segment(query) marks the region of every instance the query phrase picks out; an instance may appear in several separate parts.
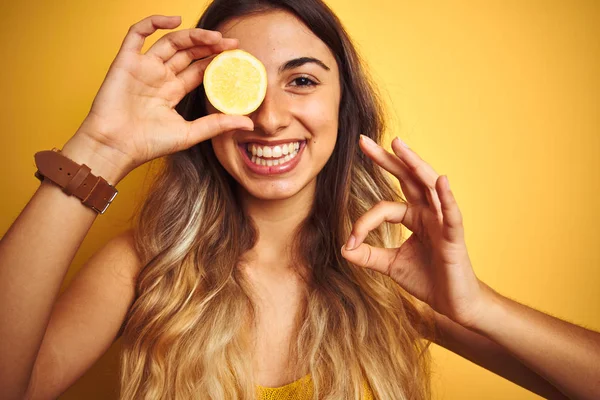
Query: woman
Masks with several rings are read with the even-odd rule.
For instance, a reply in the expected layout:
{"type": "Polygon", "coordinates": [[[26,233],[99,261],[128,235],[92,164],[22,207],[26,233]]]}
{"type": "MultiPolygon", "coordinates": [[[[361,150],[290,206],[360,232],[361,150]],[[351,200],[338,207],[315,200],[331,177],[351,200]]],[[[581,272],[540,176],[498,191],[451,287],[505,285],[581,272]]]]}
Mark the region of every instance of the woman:
{"type": "Polygon", "coordinates": [[[460,212],[446,179],[397,139],[392,142],[393,155],[379,146],[384,129],[382,110],[349,39],[331,11],[319,1],[215,1],[209,6],[196,27],[166,34],[142,55],[143,39],[158,29],[173,29],[181,23],[178,17],[151,16],[132,26],[82,126],[63,148],[63,154],[115,185],[140,164],[165,156],[165,161],[137,217],[135,229],[113,239],[87,263],[67,291],[54,303],[62,278],[96,214],[46,180],[2,240],[0,250],[1,275],[2,320],[14,322],[1,327],[0,388],[10,398],[54,398],[76,380],[122,333],[123,337],[122,398],[272,398],[294,391],[297,398],[342,399],[355,398],[416,399],[429,398],[428,345],[431,340],[526,388],[550,398],[594,398],[600,396],[600,334],[553,318],[503,297],[475,277],[465,245],[460,212]],[[221,115],[205,99],[200,80],[212,54],[238,47],[251,52],[267,66],[269,86],[265,100],[259,109],[247,117],[221,115]],[[260,174],[247,167],[246,151],[292,143],[299,157],[294,169],[260,174]],[[383,169],[398,177],[406,200],[396,194],[383,169]],[[401,223],[414,233],[401,244],[401,223]],[[35,231],[37,247],[27,246],[35,231]]]}

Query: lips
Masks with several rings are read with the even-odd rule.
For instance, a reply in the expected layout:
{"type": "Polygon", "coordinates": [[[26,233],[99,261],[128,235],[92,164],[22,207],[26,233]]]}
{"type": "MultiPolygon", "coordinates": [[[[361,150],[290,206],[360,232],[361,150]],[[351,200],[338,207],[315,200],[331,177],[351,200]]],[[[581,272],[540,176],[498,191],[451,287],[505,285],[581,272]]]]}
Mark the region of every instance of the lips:
{"type": "Polygon", "coordinates": [[[286,139],[273,141],[269,141],[261,139],[248,139],[240,143],[247,146],[249,143],[254,144],[258,144],[264,146],[273,146],[285,144],[289,143],[306,141],[306,139],[302,138],[289,138],[291,139],[286,139]]]}
{"type": "MultiPolygon", "coordinates": [[[[247,150],[247,146],[249,142],[238,144],[238,150],[246,166],[250,171],[263,176],[282,174],[293,170],[298,164],[306,146],[306,141],[302,140],[297,155],[293,158],[281,164],[274,166],[262,165],[258,165],[251,160],[247,150]]],[[[289,143],[290,139],[285,141],[267,142],[267,145],[271,145],[289,143]]],[[[250,143],[264,143],[264,141],[253,141],[250,143]]]]}

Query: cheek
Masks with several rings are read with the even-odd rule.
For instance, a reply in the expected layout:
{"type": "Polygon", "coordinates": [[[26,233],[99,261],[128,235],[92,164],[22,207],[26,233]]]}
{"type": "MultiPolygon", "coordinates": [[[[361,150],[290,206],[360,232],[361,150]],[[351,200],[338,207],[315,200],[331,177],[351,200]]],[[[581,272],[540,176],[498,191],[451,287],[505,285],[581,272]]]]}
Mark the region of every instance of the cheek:
{"type": "Polygon", "coordinates": [[[231,173],[231,165],[235,156],[234,151],[236,150],[233,145],[233,141],[231,137],[233,133],[223,133],[211,139],[213,149],[218,160],[221,164],[227,171],[231,173]]]}
{"type": "Polygon", "coordinates": [[[302,107],[302,122],[308,129],[311,133],[312,138],[311,141],[313,145],[318,145],[319,153],[332,153],[337,138],[338,122],[338,103],[331,101],[314,101],[308,102],[302,107]]]}

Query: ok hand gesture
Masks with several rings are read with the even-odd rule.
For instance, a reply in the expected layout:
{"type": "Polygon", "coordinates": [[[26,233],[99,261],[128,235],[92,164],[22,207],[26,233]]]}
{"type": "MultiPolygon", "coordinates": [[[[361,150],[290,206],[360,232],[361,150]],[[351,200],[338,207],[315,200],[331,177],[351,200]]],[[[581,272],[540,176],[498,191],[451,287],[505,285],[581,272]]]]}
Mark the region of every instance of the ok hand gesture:
{"type": "Polygon", "coordinates": [[[412,150],[407,147],[397,138],[392,142],[393,155],[365,136],[361,136],[360,147],[367,156],[398,179],[407,202],[380,202],[356,221],[347,244],[342,249],[342,255],[353,264],[369,268],[388,275],[412,295],[430,305],[434,310],[467,327],[483,315],[482,296],[487,286],[476,277],[471,264],[465,243],[461,212],[450,189],[447,177],[440,176],[412,150]],[[370,231],[376,228],[384,221],[392,223],[401,223],[414,233],[398,248],[377,248],[363,242],[370,231]]]}

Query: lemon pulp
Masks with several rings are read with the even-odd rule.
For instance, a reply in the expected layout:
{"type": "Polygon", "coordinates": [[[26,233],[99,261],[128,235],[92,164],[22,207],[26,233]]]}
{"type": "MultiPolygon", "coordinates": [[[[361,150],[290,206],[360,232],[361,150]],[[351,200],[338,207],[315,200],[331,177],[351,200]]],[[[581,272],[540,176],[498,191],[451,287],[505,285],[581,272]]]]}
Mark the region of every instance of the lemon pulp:
{"type": "Polygon", "coordinates": [[[242,50],[237,49],[222,52],[213,59],[206,68],[204,76],[204,86],[207,98],[216,109],[226,114],[246,115],[256,110],[264,99],[266,93],[267,81],[266,69],[260,61],[249,53],[242,50]]]}

